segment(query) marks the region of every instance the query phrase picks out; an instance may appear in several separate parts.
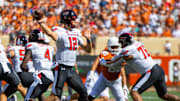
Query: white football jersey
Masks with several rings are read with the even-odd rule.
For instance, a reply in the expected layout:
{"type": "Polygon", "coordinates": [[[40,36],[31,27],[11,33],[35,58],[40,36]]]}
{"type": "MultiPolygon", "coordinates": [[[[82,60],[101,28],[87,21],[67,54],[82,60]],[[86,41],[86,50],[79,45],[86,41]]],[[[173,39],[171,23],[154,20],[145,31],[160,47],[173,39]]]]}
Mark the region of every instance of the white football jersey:
{"type": "Polygon", "coordinates": [[[0,62],[9,62],[6,56],[5,49],[0,43],[0,62]]]}
{"type": "MultiPolygon", "coordinates": [[[[22,72],[21,67],[20,66],[24,58],[25,54],[25,47],[21,46],[12,46],[8,47],[8,51],[7,49],[8,53],[9,51],[13,50],[15,54],[13,58],[12,59],[12,63],[14,67],[14,70],[17,72],[22,72]]],[[[30,72],[34,72],[35,70],[33,66],[33,64],[31,60],[27,63],[28,71],[30,72]]]]}
{"type": "Polygon", "coordinates": [[[48,45],[37,43],[33,42],[29,42],[26,46],[27,51],[28,50],[31,50],[32,54],[32,58],[33,64],[35,68],[36,71],[45,70],[51,70],[52,62],[53,58],[53,54],[54,50],[53,47],[52,47],[48,45]]]}
{"type": "Polygon", "coordinates": [[[155,64],[155,63],[152,58],[144,47],[142,43],[137,41],[135,41],[132,45],[126,46],[128,47],[123,48],[120,54],[120,55],[129,56],[129,55],[133,55],[134,59],[130,60],[126,62],[128,65],[129,66],[141,74],[142,74],[151,69],[155,64]]]}
{"type": "Polygon", "coordinates": [[[74,66],[76,61],[76,53],[78,46],[78,45],[82,45],[83,43],[83,41],[82,36],[80,30],[74,28],[73,30],[72,28],[72,31],[64,29],[66,28],[58,27],[53,27],[52,30],[58,34],[58,40],[56,42],[57,50],[56,57],[56,61],[60,64],[62,64],[70,66],[74,66]]]}
{"type": "Polygon", "coordinates": [[[11,71],[11,70],[8,65],[9,61],[6,56],[5,49],[0,43],[0,63],[2,66],[3,72],[6,73],[10,73],[11,71]]]}

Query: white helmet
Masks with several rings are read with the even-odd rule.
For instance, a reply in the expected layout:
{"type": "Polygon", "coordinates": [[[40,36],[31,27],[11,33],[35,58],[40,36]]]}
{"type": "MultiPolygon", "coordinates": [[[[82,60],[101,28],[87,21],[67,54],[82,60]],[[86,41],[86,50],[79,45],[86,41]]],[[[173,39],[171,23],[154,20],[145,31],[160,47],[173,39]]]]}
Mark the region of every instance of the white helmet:
{"type": "Polygon", "coordinates": [[[107,43],[108,49],[112,54],[118,54],[119,53],[121,49],[121,45],[118,41],[118,38],[116,37],[113,37],[109,38],[107,43]]]}

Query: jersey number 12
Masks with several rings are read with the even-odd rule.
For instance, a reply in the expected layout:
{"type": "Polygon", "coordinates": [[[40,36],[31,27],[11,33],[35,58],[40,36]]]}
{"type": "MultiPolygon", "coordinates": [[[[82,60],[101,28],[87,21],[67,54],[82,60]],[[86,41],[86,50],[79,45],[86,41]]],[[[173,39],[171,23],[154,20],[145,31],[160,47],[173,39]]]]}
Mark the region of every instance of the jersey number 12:
{"type": "Polygon", "coordinates": [[[77,38],[75,37],[69,37],[70,46],[69,50],[76,50],[77,48],[77,38]]]}

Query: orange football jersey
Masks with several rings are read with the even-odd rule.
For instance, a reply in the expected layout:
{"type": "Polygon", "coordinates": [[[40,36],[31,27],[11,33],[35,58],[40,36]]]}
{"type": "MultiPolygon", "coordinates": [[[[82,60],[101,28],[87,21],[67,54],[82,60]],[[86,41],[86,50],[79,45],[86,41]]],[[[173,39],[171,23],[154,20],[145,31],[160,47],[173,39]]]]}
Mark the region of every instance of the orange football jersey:
{"type": "MultiPolygon", "coordinates": [[[[113,70],[113,68],[102,66],[104,65],[100,65],[99,69],[100,67],[101,69],[101,71],[106,79],[111,80],[109,81],[116,80],[121,74],[121,70],[120,69],[118,70],[113,70]]],[[[116,55],[111,54],[109,51],[105,50],[101,52],[100,56],[101,60],[103,58],[106,60],[112,60],[110,59],[116,55]]]]}

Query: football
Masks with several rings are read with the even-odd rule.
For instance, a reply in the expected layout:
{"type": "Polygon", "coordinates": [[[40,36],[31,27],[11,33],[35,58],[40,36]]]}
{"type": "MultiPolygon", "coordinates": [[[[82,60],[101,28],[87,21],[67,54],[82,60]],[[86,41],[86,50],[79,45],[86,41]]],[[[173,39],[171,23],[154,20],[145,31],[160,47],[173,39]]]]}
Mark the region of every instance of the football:
{"type": "Polygon", "coordinates": [[[44,15],[42,10],[37,9],[33,11],[33,18],[37,20],[40,20],[43,16],[44,15]]]}

